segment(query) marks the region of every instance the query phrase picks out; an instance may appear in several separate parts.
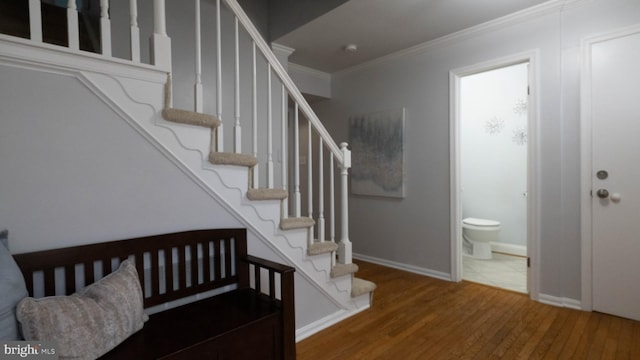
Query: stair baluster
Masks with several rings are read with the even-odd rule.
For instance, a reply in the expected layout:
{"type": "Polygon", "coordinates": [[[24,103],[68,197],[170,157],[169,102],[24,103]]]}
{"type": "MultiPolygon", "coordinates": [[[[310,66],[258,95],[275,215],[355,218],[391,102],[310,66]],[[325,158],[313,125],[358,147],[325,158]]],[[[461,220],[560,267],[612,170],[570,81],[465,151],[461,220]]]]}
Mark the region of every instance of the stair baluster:
{"type": "Polygon", "coordinates": [[[301,217],[301,204],[300,181],[300,140],[299,117],[299,108],[297,103],[295,103],[294,108],[294,129],[293,133],[294,139],[294,159],[293,163],[294,169],[294,190],[293,199],[294,213],[294,217],[301,217]]]}
{"type": "Polygon", "coordinates": [[[68,0],[67,5],[67,18],[68,40],[68,47],[73,50],[79,50],[79,36],[78,17],[78,13],[76,4],[76,0],[68,0]]]}
{"type": "Polygon", "coordinates": [[[137,0],[130,0],[129,4],[130,6],[130,38],[131,56],[131,60],[136,63],[140,63],[140,32],[138,24],[138,13],[137,0]]]}
{"type": "MultiPolygon", "coordinates": [[[[336,220],[335,211],[335,188],[334,165],[334,155],[330,153],[329,176],[329,204],[330,210],[329,233],[330,241],[335,244],[335,224],[336,220]]],[[[335,254],[331,258],[331,263],[332,269],[336,264],[336,258],[335,254]]]]}
{"type": "Polygon", "coordinates": [[[194,91],[195,93],[194,108],[196,112],[203,113],[203,95],[202,72],[202,52],[201,29],[201,7],[200,0],[195,0],[195,73],[195,80],[194,91]]]}
{"type": "MultiPolygon", "coordinates": [[[[307,190],[308,196],[307,195],[308,203],[308,212],[307,216],[311,219],[313,219],[313,158],[312,144],[313,140],[312,135],[312,126],[309,121],[307,128],[307,166],[307,174],[308,186],[307,190]]],[[[314,231],[313,226],[309,228],[308,245],[309,247],[313,244],[314,240],[314,231]]]]}
{"type": "Polygon", "coordinates": [[[100,24],[101,42],[101,46],[102,54],[106,56],[111,57],[111,49],[112,45],[111,36],[111,21],[109,17],[109,0],[100,0],[100,24]]]}
{"type": "Polygon", "coordinates": [[[273,101],[272,94],[272,78],[271,65],[267,62],[267,130],[267,187],[270,189],[274,187],[274,174],[273,151],[273,112],[272,105],[273,101]]]}
{"type": "Polygon", "coordinates": [[[239,44],[239,37],[238,20],[236,16],[234,24],[235,26],[235,95],[234,101],[235,105],[235,113],[234,136],[235,134],[234,143],[234,147],[235,153],[242,153],[242,148],[241,144],[242,134],[240,120],[240,67],[239,44]]]}
{"type": "Polygon", "coordinates": [[[318,209],[317,232],[317,238],[319,242],[326,242],[325,231],[324,206],[324,160],[323,154],[324,150],[324,141],[320,136],[318,143],[319,144],[318,151],[318,209]]]}
{"type": "MultiPolygon", "coordinates": [[[[258,154],[258,131],[257,102],[257,65],[256,46],[255,41],[252,41],[252,120],[253,122],[252,131],[253,140],[252,145],[253,155],[257,160],[258,154]]],[[[252,179],[251,188],[259,188],[259,168],[260,164],[258,162],[252,169],[252,179]]]]}
{"type": "Polygon", "coordinates": [[[37,42],[42,42],[43,38],[42,37],[43,32],[42,29],[42,25],[41,4],[40,0],[29,0],[28,7],[29,5],[30,36],[31,40],[37,42]]]}
{"type": "MultiPolygon", "coordinates": [[[[283,191],[288,194],[288,172],[289,162],[287,141],[288,137],[287,135],[288,123],[288,94],[283,83],[281,86],[281,100],[282,98],[281,107],[282,118],[281,129],[281,165],[282,187],[283,191]]],[[[289,214],[288,199],[283,199],[281,203],[281,214],[289,214]]]]}
{"type": "MultiPolygon", "coordinates": [[[[216,104],[217,116],[220,121],[223,122],[222,111],[222,66],[221,33],[221,25],[220,0],[216,0],[216,5],[216,79],[216,104]]],[[[215,147],[217,152],[223,152],[223,130],[224,122],[212,133],[216,133],[216,143],[215,147]]]]}

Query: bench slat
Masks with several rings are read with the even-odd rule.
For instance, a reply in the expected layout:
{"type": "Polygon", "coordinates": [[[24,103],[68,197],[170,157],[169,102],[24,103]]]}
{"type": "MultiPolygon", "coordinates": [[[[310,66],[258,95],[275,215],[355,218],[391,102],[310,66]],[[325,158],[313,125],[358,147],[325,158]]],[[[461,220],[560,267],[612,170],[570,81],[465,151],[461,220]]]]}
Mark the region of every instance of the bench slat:
{"type": "Polygon", "coordinates": [[[164,259],[165,267],[164,265],[165,285],[165,293],[169,292],[174,291],[173,280],[173,260],[172,262],[173,254],[171,248],[163,248],[164,255],[164,259]]]}
{"type": "Polygon", "coordinates": [[[232,252],[232,248],[231,244],[232,242],[230,238],[226,238],[228,239],[224,239],[220,240],[224,243],[225,253],[225,276],[228,277],[235,275],[233,271],[232,270],[232,262],[231,258],[232,252]]]}
{"type": "Polygon", "coordinates": [[[65,277],[65,287],[70,291],[75,292],[76,290],[76,282],[75,269],[75,265],[68,265],[64,267],[65,277]]]}
{"type": "Polygon", "coordinates": [[[191,278],[191,282],[192,286],[195,286],[201,283],[199,280],[198,275],[198,265],[199,261],[198,256],[198,246],[199,242],[190,246],[191,260],[190,268],[191,278]]]}
{"type": "Polygon", "coordinates": [[[55,269],[56,268],[49,268],[44,270],[44,282],[45,280],[44,288],[44,292],[45,296],[52,296],[56,295],[55,269]]]}
{"type": "Polygon", "coordinates": [[[219,281],[221,278],[221,263],[219,259],[221,259],[220,252],[220,243],[218,240],[214,240],[214,281],[219,281]]]}
{"type": "Polygon", "coordinates": [[[207,282],[211,281],[211,273],[210,262],[211,258],[210,249],[210,242],[208,241],[203,244],[202,250],[203,248],[203,282],[207,282]]]}

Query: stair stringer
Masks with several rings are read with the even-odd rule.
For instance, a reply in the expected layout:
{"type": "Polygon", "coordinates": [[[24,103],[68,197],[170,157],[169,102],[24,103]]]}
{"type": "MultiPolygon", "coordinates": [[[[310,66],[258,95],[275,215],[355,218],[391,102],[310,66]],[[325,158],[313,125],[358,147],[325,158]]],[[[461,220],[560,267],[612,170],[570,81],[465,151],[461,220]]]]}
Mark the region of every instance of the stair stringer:
{"type": "Polygon", "coordinates": [[[250,174],[246,168],[234,166],[222,166],[210,164],[207,160],[210,134],[208,129],[165,121],[159,116],[163,106],[161,96],[156,96],[164,90],[156,83],[140,84],[140,80],[93,73],[81,73],[88,87],[113,108],[117,108],[117,112],[171,161],[231,214],[249,229],[268,247],[280,256],[282,260],[297,268],[297,272],[301,275],[338,307],[351,313],[358,312],[369,306],[360,300],[351,298],[350,293],[352,276],[331,279],[330,274],[331,260],[328,256],[308,256],[306,252],[307,230],[303,229],[283,231],[279,229],[281,201],[252,201],[246,198],[250,174]],[[153,109],[153,116],[148,115],[148,108],[153,109]],[[141,88],[148,88],[144,91],[137,91],[141,88]],[[129,89],[136,89],[135,94],[129,89]]]}

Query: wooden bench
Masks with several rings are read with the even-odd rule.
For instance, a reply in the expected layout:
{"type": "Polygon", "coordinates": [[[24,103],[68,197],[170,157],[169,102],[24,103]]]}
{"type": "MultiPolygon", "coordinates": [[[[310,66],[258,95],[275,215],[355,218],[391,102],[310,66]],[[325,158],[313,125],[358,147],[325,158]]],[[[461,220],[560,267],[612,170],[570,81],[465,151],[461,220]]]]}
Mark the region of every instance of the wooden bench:
{"type": "Polygon", "coordinates": [[[144,294],[144,308],[154,310],[169,302],[223,290],[220,294],[152,314],[143,328],[100,359],[295,359],[294,268],[247,255],[246,229],[215,229],[190,231],[13,255],[25,277],[30,296],[68,295],[116,270],[120,261],[129,258],[134,259],[144,294]]]}

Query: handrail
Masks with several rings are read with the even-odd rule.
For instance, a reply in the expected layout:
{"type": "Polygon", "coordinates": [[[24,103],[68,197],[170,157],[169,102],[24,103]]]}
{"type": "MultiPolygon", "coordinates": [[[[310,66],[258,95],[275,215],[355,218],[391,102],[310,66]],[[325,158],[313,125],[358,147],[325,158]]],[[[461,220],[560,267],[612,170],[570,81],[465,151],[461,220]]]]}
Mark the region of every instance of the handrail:
{"type": "Polygon", "coordinates": [[[236,0],[224,0],[227,5],[234,13],[261,51],[263,55],[271,65],[273,70],[278,76],[295,102],[299,104],[299,108],[308,120],[313,126],[341,165],[345,166],[345,157],[343,152],[330,135],[297,87],[287,72],[271,50],[242,8],[236,0]]]}

